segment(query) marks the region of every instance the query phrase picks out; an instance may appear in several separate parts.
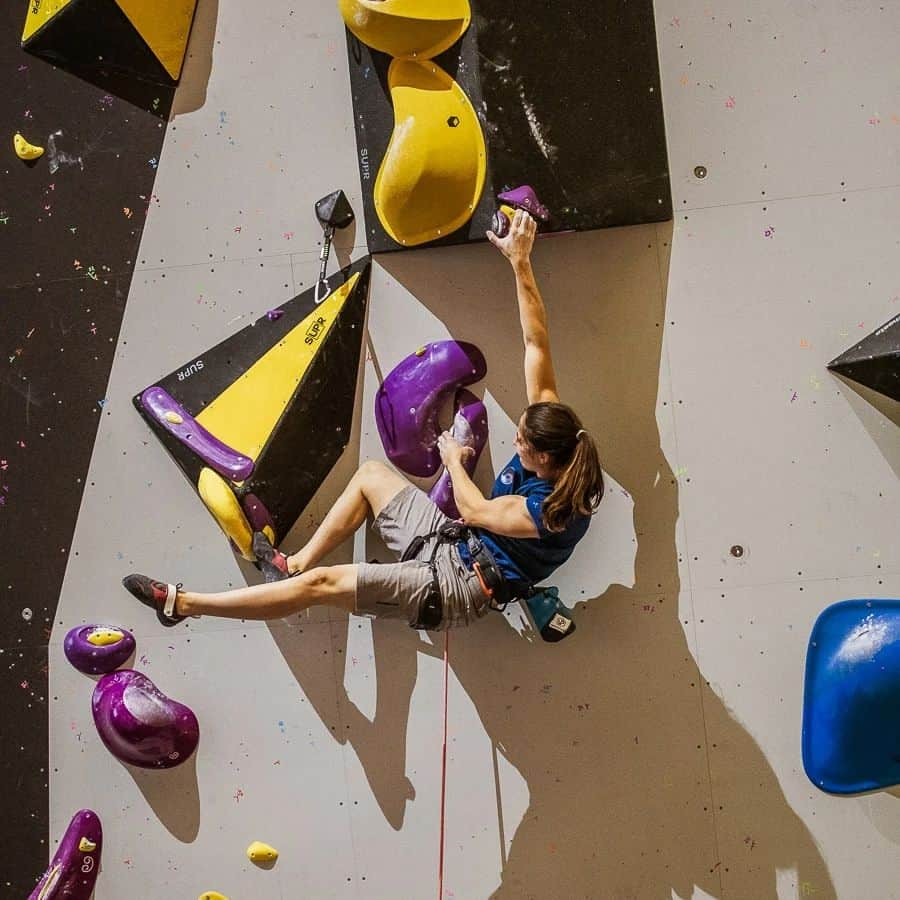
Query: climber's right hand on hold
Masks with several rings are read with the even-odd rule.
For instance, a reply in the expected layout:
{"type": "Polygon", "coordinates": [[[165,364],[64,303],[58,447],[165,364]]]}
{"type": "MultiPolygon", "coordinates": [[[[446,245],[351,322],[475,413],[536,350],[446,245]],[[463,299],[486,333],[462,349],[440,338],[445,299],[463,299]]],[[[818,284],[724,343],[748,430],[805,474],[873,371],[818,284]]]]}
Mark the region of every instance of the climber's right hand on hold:
{"type": "Polygon", "coordinates": [[[512,219],[508,232],[504,237],[500,237],[492,231],[488,230],[486,234],[491,243],[501,251],[514,267],[529,260],[537,229],[537,224],[534,218],[524,209],[517,209],[512,219]]]}

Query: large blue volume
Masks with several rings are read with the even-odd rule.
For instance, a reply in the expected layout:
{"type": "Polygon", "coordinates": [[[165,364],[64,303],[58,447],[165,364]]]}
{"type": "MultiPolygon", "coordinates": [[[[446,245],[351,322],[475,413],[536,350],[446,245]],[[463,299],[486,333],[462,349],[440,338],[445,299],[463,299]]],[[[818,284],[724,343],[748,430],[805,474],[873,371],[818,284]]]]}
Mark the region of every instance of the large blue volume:
{"type": "Polygon", "coordinates": [[[822,790],[836,794],[848,794],[891,787],[900,783],[900,599],[854,599],[837,603],[823,610],[813,627],[807,654],[803,707],[802,750],[804,768],[811,781],[822,790]]]}

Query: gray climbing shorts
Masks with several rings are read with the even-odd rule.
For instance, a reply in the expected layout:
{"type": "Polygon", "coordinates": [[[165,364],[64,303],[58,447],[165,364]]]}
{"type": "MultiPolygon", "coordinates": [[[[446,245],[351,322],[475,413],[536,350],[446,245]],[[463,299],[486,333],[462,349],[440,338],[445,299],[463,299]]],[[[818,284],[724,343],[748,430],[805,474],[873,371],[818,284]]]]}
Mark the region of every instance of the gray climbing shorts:
{"type": "MultiPolygon", "coordinates": [[[[358,564],[356,610],[358,614],[386,618],[404,618],[410,625],[417,621],[421,604],[425,601],[432,586],[432,574],[428,564],[436,538],[431,538],[415,558],[404,562],[358,564]]],[[[399,558],[415,537],[432,533],[450,519],[415,485],[407,485],[393,497],[374,520],[373,527],[390,550],[399,558]]],[[[488,600],[481,588],[477,575],[463,564],[456,543],[445,543],[439,547],[435,561],[442,597],[443,615],[440,630],[469,624],[489,612],[488,600]]]]}

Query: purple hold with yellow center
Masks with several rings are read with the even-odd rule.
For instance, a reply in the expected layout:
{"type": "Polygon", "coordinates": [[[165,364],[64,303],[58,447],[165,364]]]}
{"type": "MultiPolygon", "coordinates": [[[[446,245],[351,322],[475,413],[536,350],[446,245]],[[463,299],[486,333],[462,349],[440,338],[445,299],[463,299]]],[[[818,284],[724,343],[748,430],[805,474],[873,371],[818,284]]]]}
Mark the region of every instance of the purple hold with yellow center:
{"type": "Polygon", "coordinates": [[[94,675],[112,672],[127,661],[135,649],[135,640],[132,634],[123,628],[116,626],[96,624],[88,624],[72,628],[66,635],[63,648],[66,657],[75,668],[84,673],[94,675]]]}

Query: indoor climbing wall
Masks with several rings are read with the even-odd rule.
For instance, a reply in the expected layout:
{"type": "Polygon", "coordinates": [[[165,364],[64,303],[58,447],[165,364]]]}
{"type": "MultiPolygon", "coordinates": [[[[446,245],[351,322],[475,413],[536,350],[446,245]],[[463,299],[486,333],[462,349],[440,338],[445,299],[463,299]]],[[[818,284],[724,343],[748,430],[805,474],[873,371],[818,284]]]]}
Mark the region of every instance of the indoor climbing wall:
{"type": "MultiPolygon", "coordinates": [[[[6,607],[3,647],[4,721],[18,723],[3,755],[4,788],[21,798],[0,885],[27,896],[78,809],[94,809],[104,826],[96,897],[197,897],[213,889],[228,897],[659,898],[898,897],[900,813],[895,791],[839,798],[820,792],[803,774],[800,739],[804,660],[811,627],[824,607],[843,598],[900,597],[899,466],[896,406],[876,405],[825,366],[898,313],[896,162],[900,131],[894,43],[900,12],[889,6],[815,11],[807,4],[655,4],[655,26],[674,221],[541,238],[533,259],[549,311],[561,392],[600,442],[609,490],[586,539],[554,580],[575,612],[577,632],[558,646],[542,642],[515,608],[448,636],[322,611],[271,623],[200,619],[166,631],[119,586],[122,575],[138,570],[207,591],[259,581],[257,571],[239,559],[132,405],[132,396],[315,284],[322,233],[312,203],[341,186],[357,214],[357,224],[338,234],[331,272],[368,252],[344,25],[334,2],[276,0],[261,10],[200,0],[185,71],[168,121],[123,104],[15,49],[24,15],[4,14],[8,82],[19,85],[8,124],[33,140],[62,128],[68,162],[50,179],[47,158],[28,167],[6,150],[0,236],[5,242],[3,427],[0,431],[6,607]],[[95,678],[73,669],[62,652],[65,633],[83,623],[118,624],[135,637],[131,666],[197,715],[200,743],[186,764],[158,772],[125,766],[107,751],[91,719],[95,678]],[[256,840],[280,851],[275,865],[251,863],[245,851],[256,840]]],[[[489,369],[474,389],[488,408],[491,438],[475,477],[484,486],[512,454],[512,437],[525,400],[512,274],[492,246],[477,243],[376,257],[371,268],[367,335],[348,447],[284,543],[299,547],[362,459],[382,456],[372,408],[379,379],[424,342],[454,338],[479,345],[489,369]]],[[[362,533],[333,560],[378,558],[384,550],[362,533]]],[[[615,81],[597,79],[596,91],[614,96],[615,81]]]]}

